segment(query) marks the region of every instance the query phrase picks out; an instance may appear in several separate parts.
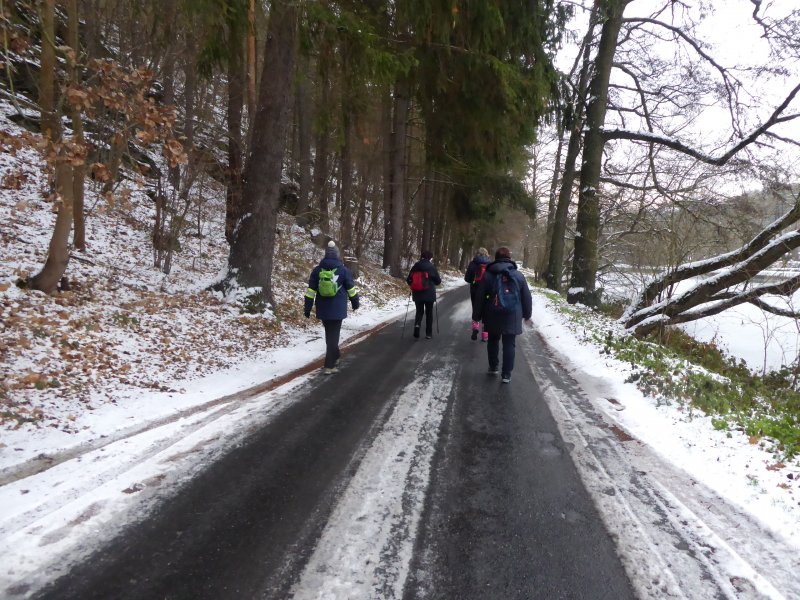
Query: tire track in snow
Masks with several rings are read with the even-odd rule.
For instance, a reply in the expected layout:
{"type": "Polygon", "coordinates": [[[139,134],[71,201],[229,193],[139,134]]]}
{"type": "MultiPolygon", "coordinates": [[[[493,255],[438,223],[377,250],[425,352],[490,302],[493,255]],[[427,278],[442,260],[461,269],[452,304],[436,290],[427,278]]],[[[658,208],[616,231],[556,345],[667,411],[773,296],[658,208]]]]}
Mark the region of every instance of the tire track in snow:
{"type": "Polygon", "coordinates": [[[618,539],[618,551],[638,595],[644,599],[668,598],[749,600],[768,598],[777,600],[800,596],[800,588],[794,576],[798,561],[788,564],[772,546],[781,544],[777,539],[758,540],[764,534],[762,529],[700,483],[654,456],[650,450],[634,439],[624,443],[619,440],[591,402],[574,383],[553,367],[559,361],[544,350],[543,341],[526,337],[523,342],[532,350],[526,354],[565,441],[574,444],[573,456],[585,485],[593,496],[608,529],[618,539]],[[703,510],[703,505],[717,507],[715,511],[703,510]]]}
{"type": "MultiPolygon", "coordinates": [[[[367,451],[356,473],[337,504],[292,594],[297,600],[351,598],[400,598],[407,575],[417,529],[422,511],[440,424],[448,405],[456,364],[449,362],[404,388],[391,414],[367,451]]],[[[435,358],[430,354],[425,361],[435,358]]]]}

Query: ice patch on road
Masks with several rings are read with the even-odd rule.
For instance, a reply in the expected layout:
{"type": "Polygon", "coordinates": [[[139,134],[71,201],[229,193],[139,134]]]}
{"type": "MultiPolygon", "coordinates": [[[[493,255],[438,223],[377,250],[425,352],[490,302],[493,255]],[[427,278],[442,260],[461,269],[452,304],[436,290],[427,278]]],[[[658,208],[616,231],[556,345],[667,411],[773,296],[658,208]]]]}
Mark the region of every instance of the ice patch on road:
{"type": "Polygon", "coordinates": [[[357,471],[338,503],[312,555],[292,593],[298,599],[383,598],[400,598],[408,573],[416,534],[422,511],[440,424],[446,409],[457,364],[448,364],[404,388],[390,417],[368,450],[357,471]]]}

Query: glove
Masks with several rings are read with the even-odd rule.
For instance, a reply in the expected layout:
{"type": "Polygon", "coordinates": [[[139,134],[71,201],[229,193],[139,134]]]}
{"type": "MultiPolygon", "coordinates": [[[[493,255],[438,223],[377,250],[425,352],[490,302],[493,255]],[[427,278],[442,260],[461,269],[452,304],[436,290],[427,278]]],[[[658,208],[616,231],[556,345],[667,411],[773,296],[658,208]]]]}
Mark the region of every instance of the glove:
{"type": "Polygon", "coordinates": [[[360,305],[360,303],[358,299],[356,298],[351,302],[352,308],[355,311],[359,309],[360,305]]]}
{"type": "Polygon", "coordinates": [[[310,318],[310,311],[304,311],[304,315],[306,319],[310,318]]]}

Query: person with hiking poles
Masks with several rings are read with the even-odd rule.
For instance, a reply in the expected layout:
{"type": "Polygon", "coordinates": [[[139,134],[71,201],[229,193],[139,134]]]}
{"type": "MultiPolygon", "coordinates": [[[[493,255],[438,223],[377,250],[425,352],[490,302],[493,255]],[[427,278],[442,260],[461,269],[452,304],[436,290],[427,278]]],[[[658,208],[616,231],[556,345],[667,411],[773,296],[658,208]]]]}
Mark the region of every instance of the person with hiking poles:
{"type": "Polygon", "coordinates": [[[483,321],[484,331],[488,331],[488,342],[487,347],[489,366],[488,375],[497,375],[499,365],[499,349],[501,338],[503,347],[502,362],[502,383],[510,383],[511,375],[514,365],[516,336],[522,334],[522,320],[529,321],[532,315],[532,300],[528,283],[511,258],[511,251],[506,247],[499,247],[495,254],[495,260],[487,266],[485,274],[478,286],[473,304],[472,321],[483,321]]]}
{"type": "Polygon", "coordinates": [[[350,272],[341,261],[335,244],[331,239],[327,246],[324,257],[311,273],[305,298],[304,313],[305,318],[310,317],[312,307],[316,304],[316,318],[322,321],[325,330],[326,350],[323,372],[330,375],[339,371],[336,364],[340,356],[339,343],[342,321],[347,317],[347,304],[348,298],[354,311],[359,309],[359,297],[350,272]]]}
{"type": "MultiPolygon", "coordinates": [[[[466,282],[470,284],[470,291],[471,301],[474,306],[475,300],[475,294],[488,266],[491,261],[486,248],[481,247],[468,266],[464,278],[466,282]]],[[[488,339],[488,332],[484,329],[481,333],[479,321],[473,320],[471,326],[471,339],[476,341],[480,332],[481,336],[481,341],[485,343],[488,339]]]]}
{"type": "Polygon", "coordinates": [[[416,308],[413,336],[419,339],[422,319],[424,314],[426,321],[426,339],[431,339],[433,331],[433,308],[436,301],[436,285],[441,285],[441,278],[436,268],[432,262],[433,254],[427,250],[422,252],[420,260],[412,266],[407,279],[416,308]]]}

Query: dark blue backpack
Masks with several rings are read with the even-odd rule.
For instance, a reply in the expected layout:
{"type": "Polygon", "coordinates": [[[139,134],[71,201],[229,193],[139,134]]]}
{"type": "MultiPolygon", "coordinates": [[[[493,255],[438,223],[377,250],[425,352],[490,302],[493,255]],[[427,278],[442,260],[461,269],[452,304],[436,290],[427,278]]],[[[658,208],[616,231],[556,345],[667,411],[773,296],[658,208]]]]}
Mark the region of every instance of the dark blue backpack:
{"type": "Polygon", "coordinates": [[[505,315],[515,313],[520,304],[520,295],[518,283],[514,277],[507,271],[495,274],[489,305],[489,309],[492,313],[505,315]]]}

